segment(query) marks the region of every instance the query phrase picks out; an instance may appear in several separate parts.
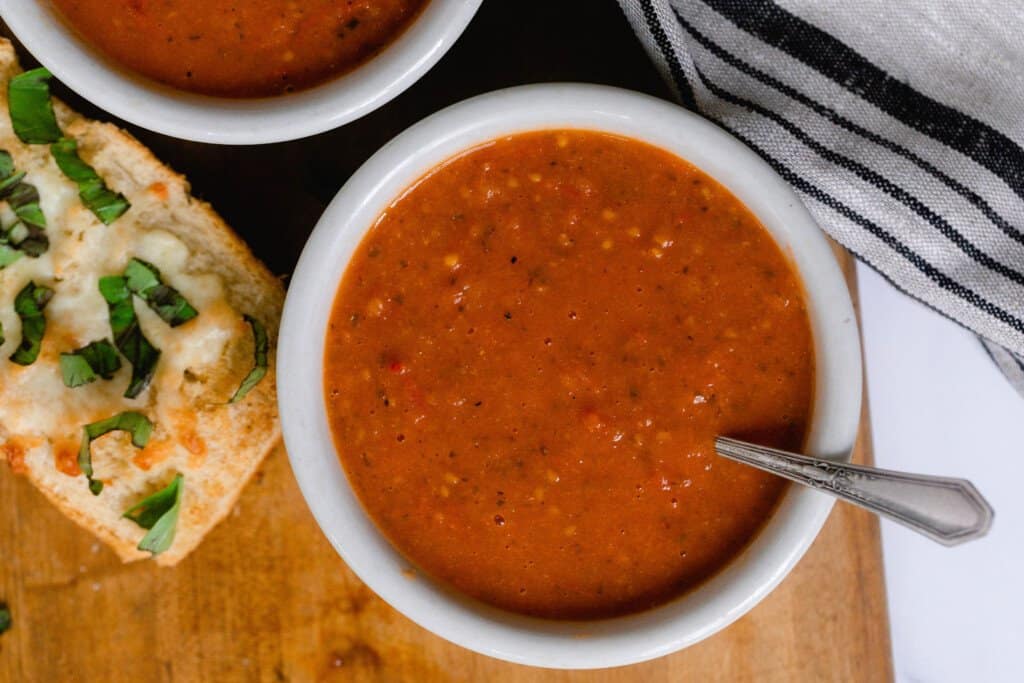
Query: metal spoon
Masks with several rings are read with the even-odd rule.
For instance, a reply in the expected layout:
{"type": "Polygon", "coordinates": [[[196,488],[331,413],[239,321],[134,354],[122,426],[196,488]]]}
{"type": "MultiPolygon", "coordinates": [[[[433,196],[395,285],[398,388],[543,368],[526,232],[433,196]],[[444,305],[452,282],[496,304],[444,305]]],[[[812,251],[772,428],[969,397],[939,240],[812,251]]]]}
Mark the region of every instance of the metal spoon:
{"type": "Polygon", "coordinates": [[[970,482],[963,479],[905,473],[831,461],[765,447],[726,437],[717,437],[715,444],[717,454],[750,465],[842,499],[908,527],[944,545],[952,546],[982,537],[989,531],[994,515],[993,509],[970,482]]]}

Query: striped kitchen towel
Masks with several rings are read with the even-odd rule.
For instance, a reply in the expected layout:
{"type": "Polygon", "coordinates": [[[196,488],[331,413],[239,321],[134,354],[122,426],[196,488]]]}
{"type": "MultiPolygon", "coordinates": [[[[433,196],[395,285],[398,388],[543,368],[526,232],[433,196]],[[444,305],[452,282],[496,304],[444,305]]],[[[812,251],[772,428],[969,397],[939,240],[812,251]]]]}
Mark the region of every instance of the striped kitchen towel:
{"type": "Polygon", "coordinates": [[[1017,390],[1024,394],[1024,41],[1024,5],[1014,0],[975,0],[969,3],[926,0],[827,2],[814,0],[619,0],[635,31],[683,105],[717,122],[765,158],[797,191],[822,228],[895,286],[977,333],[991,356],[1017,390]]]}

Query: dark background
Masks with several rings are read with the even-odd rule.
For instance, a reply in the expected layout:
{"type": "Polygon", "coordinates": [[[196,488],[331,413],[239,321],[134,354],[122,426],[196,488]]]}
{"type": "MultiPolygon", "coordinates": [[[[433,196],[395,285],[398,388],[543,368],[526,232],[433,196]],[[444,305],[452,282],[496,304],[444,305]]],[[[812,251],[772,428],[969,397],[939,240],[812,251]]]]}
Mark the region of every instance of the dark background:
{"type": "MultiPolygon", "coordinates": [[[[53,92],[75,109],[92,118],[114,122],[131,132],[172,168],[188,176],[194,195],[210,202],[275,273],[290,274],[308,236],[325,207],[352,173],[383,144],[417,121],[455,102],[495,89],[536,82],[575,81],[615,85],[670,99],[669,91],[659,77],[615,0],[486,0],[464,34],[432,70],[402,94],[375,111],[334,131],[291,142],[254,146],[224,146],[182,141],[154,133],[116,119],[56,83],[53,92]]],[[[19,54],[26,69],[38,64],[20,45],[19,54]]],[[[12,37],[4,25],[3,34],[12,37]]]]}

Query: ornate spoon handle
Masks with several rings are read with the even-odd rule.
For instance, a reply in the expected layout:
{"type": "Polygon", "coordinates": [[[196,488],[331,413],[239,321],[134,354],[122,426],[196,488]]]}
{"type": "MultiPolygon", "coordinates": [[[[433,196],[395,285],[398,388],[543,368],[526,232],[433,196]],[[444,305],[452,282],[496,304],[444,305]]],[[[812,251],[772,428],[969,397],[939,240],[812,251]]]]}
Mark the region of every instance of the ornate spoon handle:
{"type": "Polygon", "coordinates": [[[955,545],[984,536],[990,528],[994,515],[993,509],[969,481],[962,479],[904,473],[830,461],[760,446],[725,437],[717,437],[715,444],[718,455],[747,464],[830,494],[897,522],[947,546],[955,545]]]}

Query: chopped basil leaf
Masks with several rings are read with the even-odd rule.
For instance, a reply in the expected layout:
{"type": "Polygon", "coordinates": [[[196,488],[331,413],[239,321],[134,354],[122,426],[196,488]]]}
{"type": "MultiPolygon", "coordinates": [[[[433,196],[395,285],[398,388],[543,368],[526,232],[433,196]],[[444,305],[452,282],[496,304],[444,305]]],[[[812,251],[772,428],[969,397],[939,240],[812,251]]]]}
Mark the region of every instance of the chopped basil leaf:
{"type": "Polygon", "coordinates": [[[149,496],[125,512],[123,516],[135,522],[141,527],[149,530],[139,544],[137,549],[157,554],[169,549],[174,539],[183,488],[183,477],[179,472],[167,487],[149,496]]]}
{"type": "Polygon", "coordinates": [[[35,361],[39,353],[46,326],[46,321],[43,310],[53,295],[53,290],[44,286],[38,286],[33,282],[29,282],[16,296],[14,304],[15,310],[22,322],[22,339],[18,348],[9,359],[20,365],[30,365],[35,361]]]}
{"type": "Polygon", "coordinates": [[[244,319],[251,326],[254,339],[254,367],[243,380],[241,384],[228,402],[234,403],[244,398],[246,394],[260,382],[267,373],[268,365],[268,339],[266,331],[260,323],[249,315],[245,315],[244,319]]]}
{"type": "Polygon", "coordinates": [[[21,255],[19,251],[36,258],[48,249],[49,243],[45,232],[46,221],[39,204],[39,194],[34,185],[23,182],[25,172],[15,173],[13,160],[10,154],[4,150],[0,150],[0,200],[7,200],[18,220],[5,230],[0,230],[0,268],[16,261],[21,255]]]}
{"type": "Polygon", "coordinates": [[[59,363],[63,381],[65,385],[70,388],[74,388],[88,384],[96,380],[97,376],[84,357],[71,353],[61,353],[59,363]]]}
{"type": "Polygon", "coordinates": [[[5,150],[0,150],[0,178],[5,179],[9,178],[14,174],[15,168],[12,155],[5,150]]]}
{"type": "Polygon", "coordinates": [[[7,196],[7,201],[19,219],[6,231],[5,240],[21,251],[33,257],[38,257],[47,251],[49,245],[48,238],[45,232],[46,220],[39,205],[39,194],[34,185],[20,181],[17,185],[13,186],[7,196]]]}
{"type": "Polygon", "coordinates": [[[0,601],[0,634],[2,634],[10,629],[12,624],[12,618],[10,610],[8,606],[5,602],[0,601]]]}
{"type": "Polygon", "coordinates": [[[53,143],[62,136],[54,114],[50,97],[49,80],[53,75],[45,68],[38,68],[19,74],[10,80],[8,89],[9,111],[14,131],[21,141],[30,144],[53,143]]]}
{"type": "Polygon", "coordinates": [[[103,488],[103,482],[93,479],[93,470],[91,456],[91,442],[95,439],[112,431],[117,430],[126,431],[131,434],[132,444],[138,448],[143,448],[148,442],[153,426],[147,417],[138,412],[126,411],[105,419],[83,426],[83,436],[77,461],[79,467],[89,482],[89,488],[93,495],[99,495],[103,488]]]}
{"type": "Polygon", "coordinates": [[[91,342],[91,343],[74,352],[86,359],[91,368],[103,379],[111,379],[113,375],[121,366],[121,362],[113,345],[107,339],[91,342]]]}
{"type": "Polygon", "coordinates": [[[178,495],[178,490],[182,475],[178,474],[170,484],[163,489],[152,494],[125,512],[123,517],[133,521],[144,529],[151,529],[156,523],[175,503],[178,495]]]}
{"type": "Polygon", "coordinates": [[[109,319],[115,345],[126,358],[132,366],[131,383],[123,396],[133,399],[147,387],[153,376],[160,352],[143,334],[133,307],[132,295],[127,286],[126,278],[119,276],[107,276],[99,279],[99,290],[108,304],[109,319]]]}
{"type": "Polygon", "coordinates": [[[95,381],[98,375],[104,379],[111,379],[113,375],[122,365],[116,349],[107,339],[91,342],[86,346],[71,352],[60,353],[60,367],[64,384],[71,388],[81,386],[95,381]]]}
{"type": "Polygon", "coordinates": [[[78,185],[80,198],[85,206],[104,224],[110,224],[130,208],[130,204],[124,196],[109,189],[93,167],[81,160],[77,152],[77,143],[74,139],[63,137],[51,145],[51,152],[58,166],[67,177],[78,185]]]}
{"type": "Polygon", "coordinates": [[[6,244],[0,243],[0,269],[1,269],[15,262],[21,258],[22,253],[18,251],[6,244]]]}
{"type": "Polygon", "coordinates": [[[129,290],[143,299],[154,312],[166,323],[172,327],[178,326],[196,317],[198,313],[177,290],[162,283],[159,270],[151,264],[138,258],[132,258],[127,265],[124,274],[129,290]]]}
{"type": "MultiPolygon", "coordinates": [[[[0,181],[0,198],[6,198],[11,192],[26,176],[26,172],[13,173],[13,168],[11,173],[4,173],[0,172],[0,177],[2,177],[2,181],[0,181]]],[[[9,160],[10,156],[7,152],[0,150],[0,154],[6,155],[9,160]]]]}

